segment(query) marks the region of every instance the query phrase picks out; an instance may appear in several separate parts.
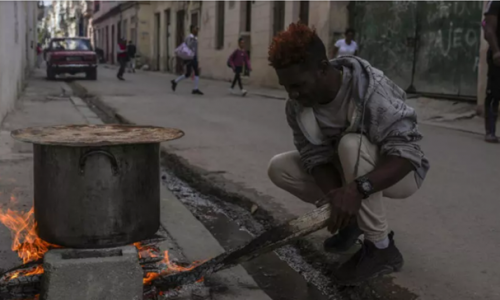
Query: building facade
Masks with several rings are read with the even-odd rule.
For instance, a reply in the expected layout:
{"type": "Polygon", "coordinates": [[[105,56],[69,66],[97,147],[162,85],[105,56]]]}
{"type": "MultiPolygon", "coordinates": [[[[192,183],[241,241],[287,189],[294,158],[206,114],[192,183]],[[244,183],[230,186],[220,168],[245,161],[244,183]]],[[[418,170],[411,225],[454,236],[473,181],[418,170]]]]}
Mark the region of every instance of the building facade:
{"type": "Polygon", "coordinates": [[[182,64],[175,58],[174,51],[188,33],[190,24],[199,26],[199,61],[201,76],[215,79],[230,80],[233,71],[226,67],[228,57],[236,47],[239,38],[244,38],[252,63],[253,71],[245,81],[259,86],[278,87],[277,77],[267,62],[267,52],[273,36],[292,22],[300,20],[315,27],[330,54],[336,40],[342,38],[347,28],[355,28],[360,57],[368,60],[406,90],[423,94],[474,99],[478,97],[478,78],[481,59],[480,51],[482,10],[484,2],[440,1],[295,1],[160,1],[151,3],[151,18],[150,53],[152,69],[177,73],[182,72],[182,64]]]}
{"type": "Polygon", "coordinates": [[[269,65],[267,58],[267,50],[275,33],[284,29],[287,24],[300,19],[304,22],[316,27],[319,34],[327,43],[330,49],[334,37],[341,36],[348,24],[347,1],[332,2],[328,1],[315,2],[303,1],[189,1],[161,1],[152,3],[151,54],[151,69],[178,73],[182,72],[182,62],[175,58],[174,49],[181,44],[189,33],[190,25],[199,26],[198,42],[200,67],[202,76],[216,79],[229,80],[232,76],[232,72],[226,65],[229,56],[237,47],[240,36],[246,41],[247,50],[250,55],[253,71],[245,81],[258,85],[270,87],[278,87],[277,77],[269,65]]]}
{"type": "Polygon", "coordinates": [[[92,20],[93,34],[93,38],[95,46],[103,50],[106,61],[112,64],[116,63],[116,50],[117,44],[120,38],[124,38],[128,41],[133,41],[137,47],[137,62],[138,66],[150,64],[150,45],[151,5],[149,1],[94,1],[93,15],[92,20]]]}
{"type": "Polygon", "coordinates": [[[36,60],[37,26],[38,10],[41,9],[38,2],[32,1],[21,2],[17,1],[0,2],[0,42],[0,82],[0,121],[14,106],[15,102],[23,88],[27,77],[35,64],[36,60]]]}

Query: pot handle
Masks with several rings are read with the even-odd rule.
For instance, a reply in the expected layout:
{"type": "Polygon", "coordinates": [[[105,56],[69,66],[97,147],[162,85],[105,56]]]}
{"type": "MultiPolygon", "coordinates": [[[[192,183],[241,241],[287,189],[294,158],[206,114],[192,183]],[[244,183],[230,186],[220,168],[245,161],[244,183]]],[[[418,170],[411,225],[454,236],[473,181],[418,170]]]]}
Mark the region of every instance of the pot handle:
{"type": "Polygon", "coordinates": [[[90,150],[81,156],[79,161],[80,173],[84,175],[86,161],[88,157],[99,154],[103,155],[109,158],[109,160],[112,166],[112,171],[115,176],[118,172],[118,164],[116,159],[114,155],[111,153],[105,150],[90,150]]]}

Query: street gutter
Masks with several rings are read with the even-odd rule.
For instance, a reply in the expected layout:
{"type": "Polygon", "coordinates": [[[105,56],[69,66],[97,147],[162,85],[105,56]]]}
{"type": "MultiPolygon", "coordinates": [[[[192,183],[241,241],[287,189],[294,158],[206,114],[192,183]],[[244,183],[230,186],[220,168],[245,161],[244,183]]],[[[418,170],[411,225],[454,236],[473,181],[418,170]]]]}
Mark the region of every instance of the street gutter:
{"type": "MultiPolygon", "coordinates": [[[[169,169],[177,177],[191,186],[203,195],[209,195],[225,202],[237,205],[250,213],[256,204],[248,197],[240,193],[228,191],[227,185],[235,185],[231,182],[211,179],[210,172],[195,166],[182,157],[170,152],[168,148],[161,146],[162,166],[169,169]]],[[[414,300],[420,297],[405,288],[393,283],[393,277],[385,276],[355,287],[339,287],[330,281],[331,288],[337,290],[340,296],[339,300],[373,300],[377,299],[392,300],[414,300]]],[[[97,95],[90,95],[85,87],[75,81],[67,82],[72,88],[74,93],[85,101],[105,123],[118,123],[134,125],[135,123],[117,112],[112,108],[104,103],[97,95]]],[[[331,270],[337,266],[331,263],[331,259],[324,252],[320,251],[306,238],[300,238],[292,247],[296,248],[303,259],[322,273],[325,277],[330,277],[331,270]]],[[[259,207],[251,216],[266,229],[281,223],[270,212],[259,207]]],[[[250,232],[255,235],[260,232],[250,232]]],[[[320,290],[326,287],[318,286],[320,290]]]]}

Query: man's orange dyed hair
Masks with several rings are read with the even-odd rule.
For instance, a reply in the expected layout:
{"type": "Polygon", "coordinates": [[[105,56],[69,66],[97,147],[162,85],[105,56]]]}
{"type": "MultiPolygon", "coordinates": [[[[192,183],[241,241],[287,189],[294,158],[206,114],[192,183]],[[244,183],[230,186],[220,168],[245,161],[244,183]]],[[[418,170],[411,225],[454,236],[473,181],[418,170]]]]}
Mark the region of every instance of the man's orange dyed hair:
{"type": "Polygon", "coordinates": [[[326,51],[324,45],[317,35],[315,29],[308,26],[300,22],[290,24],[286,30],[278,33],[273,39],[268,52],[268,58],[270,65],[277,69],[287,67],[294,64],[302,63],[309,60],[311,54],[315,56],[318,55],[323,57],[317,57],[321,59],[326,58],[326,51]]]}

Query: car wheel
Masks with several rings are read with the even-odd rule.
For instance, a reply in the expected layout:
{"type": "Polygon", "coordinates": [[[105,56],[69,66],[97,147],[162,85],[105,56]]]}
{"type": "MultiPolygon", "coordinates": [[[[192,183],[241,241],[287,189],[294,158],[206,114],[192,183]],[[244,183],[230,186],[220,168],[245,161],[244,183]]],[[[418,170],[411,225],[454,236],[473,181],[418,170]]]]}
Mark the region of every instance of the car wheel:
{"type": "Polygon", "coordinates": [[[47,73],[46,71],[47,79],[52,80],[54,80],[56,78],[56,74],[55,73],[52,69],[48,68],[47,69],[47,73]]]}
{"type": "Polygon", "coordinates": [[[95,70],[89,71],[86,73],[86,78],[90,80],[97,80],[97,69],[93,69],[95,70]]]}

